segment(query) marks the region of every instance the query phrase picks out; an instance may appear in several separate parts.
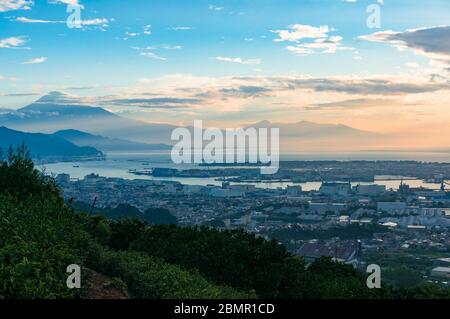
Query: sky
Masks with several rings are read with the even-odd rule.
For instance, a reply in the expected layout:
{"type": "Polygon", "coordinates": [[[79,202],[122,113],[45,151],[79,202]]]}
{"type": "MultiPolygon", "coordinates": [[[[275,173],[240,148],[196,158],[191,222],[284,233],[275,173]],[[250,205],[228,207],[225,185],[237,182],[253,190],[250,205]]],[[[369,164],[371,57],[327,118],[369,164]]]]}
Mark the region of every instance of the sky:
{"type": "Polygon", "coordinates": [[[62,91],[78,97],[86,103],[100,106],[124,116],[154,123],[189,124],[195,119],[202,119],[211,125],[226,127],[266,120],[276,123],[292,123],[304,120],[325,123],[343,124],[370,131],[395,134],[407,137],[412,130],[423,133],[424,140],[444,141],[443,133],[449,133],[450,109],[450,0],[230,0],[226,1],[136,0],[129,1],[101,0],[0,0],[0,108],[15,109],[25,106],[50,91],[62,91]],[[81,20],[73,20],[78,6],[81,20]]]}

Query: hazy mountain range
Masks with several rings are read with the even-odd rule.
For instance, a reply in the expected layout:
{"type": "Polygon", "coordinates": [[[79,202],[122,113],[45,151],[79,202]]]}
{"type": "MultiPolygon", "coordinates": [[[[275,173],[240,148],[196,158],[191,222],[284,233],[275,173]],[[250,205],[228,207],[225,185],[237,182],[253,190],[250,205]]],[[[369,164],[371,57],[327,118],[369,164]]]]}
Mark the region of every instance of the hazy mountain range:
{"type": "Polygon", "coordinates": [[[99,135],[95,135],[77,130],[70,129],[68,130],[63,130],[55,132],[53,135],[64,139],[78,146],[92,146],[100,150],[105,152],[112,151],[146,151],[163,150],[167,150],[171,149],[171,146],[166,144],[148,144],[136,142],[120,139],[110,138],[99,135]]]}
{"type": "MultiPolygon", "coordinates": [[[[92,146],[103,151],[136,149],[134,150],[144,150],[168,149],[167,144],[174,144],[170,139],[172,131],[178,126],[167,124],[156,124],[139,121],[121,116],[99,107],[84,105],[79,99],[60,92],[51,92],[33,103],[17,110],[0,110],[0,124],[9,128],[29,132],[55,133],[55,136],[63,138],[79,146],[92,146]]],[[[303,121],[290,124],[263,121],[248,126],[257,127],[276,127],[280,129],[280,137],[281,149],[296,150],[303,147],[314,148],[326,148],[347,147],[357,145],[363,147],[380,141],[384,136],[374,133],[355,129],[345,125],[321,124],[303,121]]]]}

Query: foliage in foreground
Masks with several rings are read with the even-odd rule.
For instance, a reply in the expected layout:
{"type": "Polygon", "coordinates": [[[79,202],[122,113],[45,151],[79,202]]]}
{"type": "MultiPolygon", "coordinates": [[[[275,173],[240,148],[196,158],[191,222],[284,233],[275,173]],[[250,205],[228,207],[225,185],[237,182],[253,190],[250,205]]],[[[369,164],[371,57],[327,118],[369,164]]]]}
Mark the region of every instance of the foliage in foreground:
{"type": "Polygon", "coordinates": [[[106,247],[102,244],[109,239],[110,229],[109,222],[100,218],[77,214],[64,204],[53,181],[35,170],[25,148],[11,153],[0,164],[0,234],[0,298],[72,298],[83,297],[85,290],[69,290],[66,286],[66,267],[71,264],[90,267],[99,272],[122,279],[126,284],[133,297],[142,298],[250,298],[254,296],[251,292],[247,293],[240,292],[232,288],[217,285],[207,280],[198,274],[150,257],[144,253],[132,252],[117,252],[106,247]]]}
{"type": "Polygon", "coordinates": [[[450,298],[449,291],[429,285],[399,290],[386,285],[381,289],[369,290],[365,284],[365,275],[347,266],[335,263],[328,259],[321,259],[307,267],[303,260],[288,253],[284,247],[273,241],[268,241],[240,231],[221,232],[204,228],[182,228],[174,226],[151,226],[140,220],[109,220],[104,217],[76,213],[64,203],[53,180],[35,170],[24,146],[15,152],[10,151],[6,159],[0,160],[0,276],[0,298],[84,298],[85,291],[66,289],[66,267],[70,264],[76,264],[119,279],[125,283],[132,297],[139,298],[370,298],[450,298]]]}

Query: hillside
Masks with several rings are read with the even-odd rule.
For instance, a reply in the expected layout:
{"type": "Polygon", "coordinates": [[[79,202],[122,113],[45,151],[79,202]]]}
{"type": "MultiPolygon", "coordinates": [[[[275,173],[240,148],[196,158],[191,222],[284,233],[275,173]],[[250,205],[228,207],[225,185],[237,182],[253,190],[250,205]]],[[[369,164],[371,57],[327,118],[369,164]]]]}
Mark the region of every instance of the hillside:
{"type": "Polygon", "coordinates": [[[85,146],[80,147],[66,140],[56,136],[37,133],[27,133],[9,129],[2,126],[0,129],[0,148],[6,150],[11,146],[15,148],[24,142],[29,148],[32,157],[37,158],[57,157],[58,158],[89,157],[98,157],[102,156],[102,152],[93,147],[85,146]]]}

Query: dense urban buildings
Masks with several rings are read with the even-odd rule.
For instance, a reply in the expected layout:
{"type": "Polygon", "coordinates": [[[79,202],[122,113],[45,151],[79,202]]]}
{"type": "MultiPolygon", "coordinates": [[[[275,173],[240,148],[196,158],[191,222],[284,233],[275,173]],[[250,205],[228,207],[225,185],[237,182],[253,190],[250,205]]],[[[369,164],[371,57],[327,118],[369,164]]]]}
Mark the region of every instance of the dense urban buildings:
{"type": "MultiPolygon", "coordinates": [[[[450,194],[444,189],[434,190],[422,188],[411,188],[403,181],[397,190],[388,189],[383,185],[374,184],[370,185],[360,184],[353,186],[348,182],[325,182],[316,190],[304,191],[300,185],[283,188],[261,188],[254,184],[222,182],[222,185],[188,185],[181,182],[158,180],[107,178],[92,173],[80,180],[72,179],[66,174],[59,174],[56,179],[63,189],[64,197],[72,202],[81,202],[95,208],[114,208],[121,204],[131,205],[143,212],[149,208],[162,208],[168,210],[177,220],[179,225],[190,226],[199,225],[221,229],[243,229],[268,239],[276,239],[286,245],[290,251],[310,261],[326,256],[338,261],[361,269],[379,256],[390,253],[410,255],[411,268],[414,264],[412,258],[424,258],[427,264],[413,275],[412,281],[434,281],[446,286],[448,270],[442,263],[450,257],[450,194]]],[[[401,265],[387,265],[394,270],[401,265]]],[[[157,170],[158,174],[166,170],[157,170]]]]}

